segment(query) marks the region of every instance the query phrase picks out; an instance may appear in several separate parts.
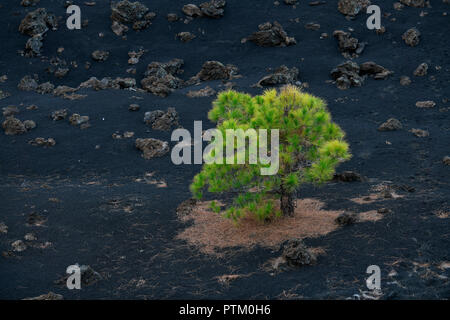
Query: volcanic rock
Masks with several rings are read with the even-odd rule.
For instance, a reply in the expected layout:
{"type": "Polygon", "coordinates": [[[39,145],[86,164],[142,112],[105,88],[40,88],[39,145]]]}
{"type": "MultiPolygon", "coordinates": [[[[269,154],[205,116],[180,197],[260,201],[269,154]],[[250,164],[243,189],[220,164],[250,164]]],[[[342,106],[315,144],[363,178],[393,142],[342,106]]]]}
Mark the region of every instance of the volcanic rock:
{"type": "Polygon", "coordinates": [[[143,156],[146,160],[151,159],[155,157],[161,157],[168,153],[169,151],[169,146],[168,142],[152,138],[140,138],[136,139],[135,144],[136,148],[142,151],[143,151],[142,158],[143,156]]]}
{"type": "Polygon", "coordinates": [[[108,56],[109,58],[109,53],[108,51],[98,50],[94,50],[96,51],[92,52],[92,56],[91,54],[93,60],[102,62],[107,60],[108,56]]]}
{"type": "Polygon", "coordinates": [[[225,66],[225,65],[218,61],[206,61],[203,65],[201,70],[195,77],[202,81],[219,80],[225,80],[232,79],[234,75],[236,75],[239,69],[233,65],[229,64],[225,66]]]}
{"type": "Polygon", "coordinates": [[[179,88],[183,86],[183,80],[175,76],[175,75],[183,72],[181,68],[184,63],[183,59],[173,59],[168,62],[164,63],[158,62],[153,62],[149,64],[145,73],[145,78],[141,79],[141,84],[144,89],[156,95],[160,96],[165,97],[169,94],[175,89],[179,88]]]}
{"type": "Polygon", "coordinates": [[[26,43],[25,48],[25,56],[27,57],[31,57],[38,56],[41,54],[41,50],[43,46],[43,38],[41,34],[37,34],[29,38],[26,43]]]}
{"type": "Polygon", "coordinates": [[[19,113],[19,109],[15,106],[12,105],[5,107],[2,108],[3,112],[3,116],[6,117],[10,116],[14,116],[14,115],[19,113]]]}
{"type": "Polygon", "coordinates": [[[44,82],[46,83],[39,84],[36,89],[35,91],[40,94],[47,94],[52,93],[54,89],[54,85],[53,84],[49,82],[44,82]]]}
{"type": "Polygon", "coordinates": [[[421,63],[415,70],[413,74],[416,76],[423,76],[427,75],[428,68],[428,64],[426,63],[421,63]]]}
{"type": "Polygon", "coordinates": [[[400,121],[394,118],[391,118],[379,126],[378,131],[393,131],[402,129],[403,127],[400,121]]]}
{"type": "Polygon", "coordinates": [[[262,78],[256,85],[260,87],[265,86],[270,86],[282,84],[295,84],[298,77],[299,71],[296,67],[292,67],[290,70],[287,66],[283,65],[275,69],[273,73],[262,78]]]}
{"type": "Polygon", "coordinates": [[[29,141],[28,143],[34,146],[51,147],[55,145],[56,143],[56,142],[53,138],[49,138],[47,139],[40,137],[38,137],[34,139],[29,141]]]}
{"type": "Polygon", "coordinates": [[[333,35],[338,41],[339,49],[344,57],[349,58],[354,58],[361,54],[365,47],[366,43],[360,43],[358,39],[351,36],[351,32],[346,32],[342,30],[334,30],[333,35]]]}
{"type": "Polygon", "coordinates": [[[21,252],[27,249],[27,247],[23,241],[21,240],[15,240],[11,245],[13,251],[17,252],[21,252]]]}
{"type": "Polygon", "coordinates": [[[340,225],[350,225],[355,223],[358,221],[358,217],[356,213],[352,212],[345,212],[341,214],[335,219],[335,222],[340,225]]]}
{"type": "Polygon", "coordinates": [[[413,128],[409,131],[412,133],[417,137],[425,137],[429,136],[429,132],[425,130],[413,128]]]}
{"type": "Polygon", "coordinates": [[[57,24],[56,17],[52,14],[48,14],[45,8],[39,8],[34,11],[28,13],[24,19],[21,22],[19,26],[19,31],[23,34],[29,35],[31,37],[37,35],[42,35],[46,33],[49,29],[49,27],[56,30],[57,24]]]}
{"type": "Polygon", "coordinates": [[[404,40],[406,44],[413,47],[418,45],[420,41],[420,36],[421,34],[419,30],[415,28],[410,28],[412,29],[408,29],[402,36],[403,41],[404,40]]]}
{"type": "Polygon", "coordinates": [[[25,298],[22,300],[63,300],[63,296],[59,294],[56,294],[52,292],[48,292],[50,293],[40,295],[35,297],[25,298]]]}
{"type": "Polygon", "coordinates": [[[400,0],[401,3],[407,6],[414,7],[425,7],[425,0],[400,0]]]}
{"type": "Polygon", "coordinates": [[[184,42],[188,42],[192,40],[197,37],[195,35],[189,32],[181,32],[177,34],[177,38],[184,42]]]}
{"type": "Polygon", "coordinates": [[[27,91],[32,91],[36,90],[38,86],[38,83],[35,76],[33,79],[30,75],[25,75],[20,81],[18,85],[18,87],[20,90],[27,91]]]}
{"type": "Polygon", "coordinates": [[[186,95],[191,98],[207,97],[212,96],[216,94],[216,91],[210,87],[208,86],[205,87],[205,88],[195,91],[189,91],[186,95]]]}
{"type": "Polygon", "coordinates": [[[6,135],[17,135],[25,133],[27,131],[25,126],[22,121],[12,116],[6,119],[2,124],[2,126],[4,130],[6,135]]]}
{"type": "Polygon", "coordinates": [[[260,30],[255,32],[246,39],[243,39],[243,42],[251,41],[262,47],[269,47],[280,46],[282,47],[296,44],[296,40],[292,37],[288,37],[282,26],[276,21],[272,23],[268,22],[259,25],[258,28],[260,30]]]}
{"type": "Polygon", "coordinates": [[[219,18],[223,16],[224,14],[224,8],[226,4],[226,0],[210,0],[212,1],[202,3],[199,7],[200,7],[201,13],[204,16],[211,18],[219,18]]]}
{"type": "Polygon", "coordinates": [[[298,267],[301,266],[314,264],[317,260],[316,255],[299,239],[293,239],[286,242],[283,246],[282,256],[290,266],[298,267]]]}
{"type": "Polygon", "coordinates": [[[150,125],[153,129],[167,131],[173,126],[178,126],[178,122],[179,118],[175,108],[169,107],[166,112],[160,110],[150,111],[145,113],[144,118],[144,122],[148,125],[150,125]]]}
{"type": "Polygon", "coordinates": [[[400,80],[400,84],[403,86],[407,86],[411,84],[411,79],[407,76],[401,76],[400,80]]]}
{"type": "Polygon", "coordinates": [[[89,119],[89,116],[82,116],[76,113],[73,113],[69,118],[69,123],[70,121],[71,125],[76,126],[88,123],[89,119]]]}
{"type": "Polygon", "coordinates": [[[444,164],[450,166],[450,156],[445,156],[442,161],[443,161],[444,164]]]}
{"type": "Polygon", "coordinates": [[[344,90],[349,88],[352,86],[361,86],[365,78],[360,76],[359,71],[360,73],[360,68],[358,64],[352,61],[347,61],[334,68],[331,72],[332,78],[336,81],[336,85],[339,89],[344,90]]]}
{"type": "Polygon", "coordinates": [[[433,101],[417,101],[416,103],[416,107],[421,108],[432,108],[437,104],[433,101]]]}
{"type": "Polygon", "coordinates": [[[368,61],[370,62],[365,62],[361,64],[360,65],[360,75],[369,75],[373,76],[374,79],[384,79],[388,77],[389,75],[393,73],[393,72],[375,63],[376,62],[368,61]]]}
{"type": "Polygon", "coordinates": [[[183,6],[182,10],[184,14],[190,17],[193,17],[202,16],[202,12],[199,7],[193,4],[187,4],[183,6]]]}
{"type": "Polygon", "coordinates": [[[363,9],[364,9],[372,3],[368,0],[339,0],[338,5],[338,9],[342,14],[350,16],[355,16],[363,9]]]}

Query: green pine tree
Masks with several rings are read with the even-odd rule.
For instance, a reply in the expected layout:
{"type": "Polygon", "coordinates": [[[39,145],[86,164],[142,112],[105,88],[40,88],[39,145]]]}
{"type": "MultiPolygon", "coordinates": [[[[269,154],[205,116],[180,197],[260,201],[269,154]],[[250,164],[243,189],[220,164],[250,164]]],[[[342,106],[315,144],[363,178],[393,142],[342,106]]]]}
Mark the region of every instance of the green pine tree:
{"type": "MultiPolygon", "coordinates": [[[[208,116],[210,120],[217,123],[217,128],[226,137],[226,129],[268,129],[268,150],[270,150],[270,129],[279,129],[279,171],[273,175],[261,175],[260,169],[269,166],[259,161],[255,164],[249,164],[250,151],[245,153],[245,164],[210,163],[204,165],[201,172],[195,176],[190,188],[195,198],[201,199],[204,191],[215,192],[238,191],[238,196],[234,198],[232,205],[226,209],[225,216],[237,220],[247,214],[252,214],[262,220],[269,219],[275,216],[292,215],[295,208],[296,190],[301,183],[322,183],[332,178],[337,165],[351,157],[348,145],[344,140],[344,133],[339,126],[331,121],[331,117],[323,100],[310,94],[302,92],[296,86],[285,86],[278,93],[276,89],[267,90],[261,95],[255,96],[230,90],[221,92],[213,103],[213,107],[208,116]]],[[[220,212],[220,208],[213,201],[214,211],[220,212]]],[[[215,152],[213,148],[209,156],[214,158],[215,152]]],[[[224,137],[223,150],[227,149],[224,137]]],[[[236,161],[240,151],[235,154],[236,161]]],[[[258,141],[258,145],[266,141],[258,141]]],[[[234,143],[235,150],[238,145],[234,143]]]]}

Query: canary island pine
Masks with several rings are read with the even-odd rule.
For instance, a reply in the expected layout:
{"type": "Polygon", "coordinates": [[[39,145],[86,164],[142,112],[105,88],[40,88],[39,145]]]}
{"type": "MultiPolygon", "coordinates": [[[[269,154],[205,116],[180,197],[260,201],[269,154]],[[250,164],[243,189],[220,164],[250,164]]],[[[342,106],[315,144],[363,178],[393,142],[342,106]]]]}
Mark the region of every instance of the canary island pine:
{"type": "MultiPolygon", "coordinates": [[[[305,183],[321,184],[332,178],[337,165],[351,157],[348,144],[344,140],[344,133],[338,125],[332,122],[331,117],[323,100],[310,94],[302,92],[296,86],[285,86],[279,92],[275,89],[267,90],[261,95],[253,97],[248,94],[230,90],[221,92],[213,103],[213,107],[208,114],[210,120],[217,123],[217,128],[225,135],[225,129],[265,129],[269,130],[278,129],[279,135],[279,168],[277,173],[272,175],[261,175],[260,169],[268,166],[259,161],[255,164],[235,164],[205,163],[200,173],[195,176],[191,185],[191,190],[195,198],[201,199],[204,191],[219,193],[230,191],[237,192],[232,204],[225,209],[224,216],[237,220],[251,213],[261,220],[271,219],[276,216],[288,216],[293,214],[296,201],[296,191],[300,184],[305,183]]],[[[214,201],[211,208],[216,212],[220,212],[221,208],[214,201]]],[[[265,142],[258,140],[258,145],[265,142]]],[[[224,140],[223,149],[227,148],[224,140]]],[[[210,152],[214,156],[214,149],[210,152]]]]}

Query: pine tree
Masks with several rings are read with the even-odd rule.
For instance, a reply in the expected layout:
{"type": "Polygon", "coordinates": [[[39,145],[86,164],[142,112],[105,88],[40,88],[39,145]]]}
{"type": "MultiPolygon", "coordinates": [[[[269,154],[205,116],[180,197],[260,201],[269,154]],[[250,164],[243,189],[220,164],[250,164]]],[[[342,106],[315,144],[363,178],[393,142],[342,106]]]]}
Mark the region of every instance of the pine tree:
{"type": "MultiPolygon", "coordinates": [[[[225,210],[225,216],[237,220],[247,214],[252,214],[262,220],[269,219],[275,216],[292,215],[295,209],[296,191],[301,183],[322,183],[332,178],[337,164],[350,158],[349,147],[344,140],[344,133],[339,126],[331,121],[331,117],[323,100],[310,94],[302,92],[296,86],[285,86],[278,92],[274,88],[254,97],[231,90],[221,92],[213,103],[213,107],[207,116],[210,120],[217,123],[217,129],[221,131],[225,138],[225,129],[268,129],[268,138],[272,129],[279,129],[279,171],[273,175],[261,175],[260,169],[269,166],[259,161],[255,164],[248,164],[249,152],[246,152],[246,164],[219,164],[215,163],[205,164],[200,173],[195,176],[190,188],[195,198],[201,199],[204,191],[215,192],[237,191],[238,195],[233,199],[233,203],[225,210]],[[278,210],[277,199],[280,204],[278,210]]],[[[213,211],[220,212],[220,207],[212,202],[213,211]]],[[[270,139],[268,139],[267,147],[270,151],[270,139]]],[[[214,156],[215,151],[211,149],[210,156],[214,156]]],[[[226,142],[224,138],[223,148],[226,149],[226,142]]],[[[265,142],[258,140],[258,145],[265,142]]]]}

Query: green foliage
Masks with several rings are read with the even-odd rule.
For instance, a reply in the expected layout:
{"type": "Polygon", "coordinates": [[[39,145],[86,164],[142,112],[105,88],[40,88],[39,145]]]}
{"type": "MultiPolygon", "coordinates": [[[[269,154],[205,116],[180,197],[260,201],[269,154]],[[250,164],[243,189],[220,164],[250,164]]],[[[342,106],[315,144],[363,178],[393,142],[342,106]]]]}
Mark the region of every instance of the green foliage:
{"type": "MultiPolygon", "coordinates": [[[[202,198],[204,191],[215,192],[237,191],[238,195],[231,206],[225,211],[224,216],[237,220],[249,213],[262,220],[281,215],[274,201],[286,194],[293,194],[301,183],[322,183],[332,178],[337,164],[350,158],[349,147],[344,140],[344,133],[339,126],[331,121],[331,116],[323,100],[310,94],[302,92],[296,86],[286,86],[278,92],[274,89],[268,90],[261,95],[253,97],[247,94],[230,90],[221,92],[213,103],[213,107],[208,114],[209,119],[217,123],[217,128],[226,137],[225,129],[267,129],[267,144],[270,151],[270,129],[279,129],[279,169],[276,175],[260,175],[260,169],[270,165],[261,163],[249,164],[249,155],[247,151],[245,164],[205,164],[200,173],[195,176],[190,188],[195,198],[202,198]]],[[[214,211],[221,210],[214,204],[214,211]]],[[[224,137],[224,156],[226,142],[224,137]]],[[[264,141],[258,141],[258,145],[264,141]]],[[[213,150],[210,156],[214,156],[213,150]]]]}

